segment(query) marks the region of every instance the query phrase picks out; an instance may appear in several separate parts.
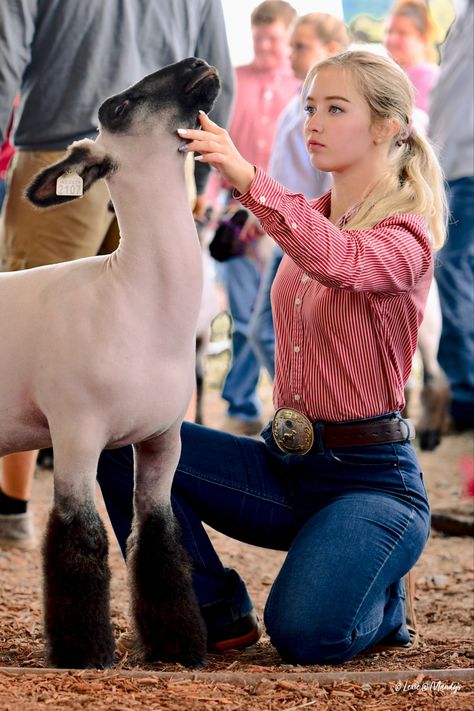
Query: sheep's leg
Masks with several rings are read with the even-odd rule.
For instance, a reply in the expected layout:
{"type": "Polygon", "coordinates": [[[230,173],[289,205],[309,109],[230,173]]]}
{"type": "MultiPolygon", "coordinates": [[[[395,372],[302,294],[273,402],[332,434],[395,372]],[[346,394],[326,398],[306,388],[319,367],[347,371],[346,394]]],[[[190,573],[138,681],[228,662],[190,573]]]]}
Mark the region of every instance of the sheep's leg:
{"type": "Polygon", "coordinates": [[[135,446],[135,518],[128,544],[128,560],[131,586],[132,608],[135,627],[139,642],[139,649],[147,661],[178,662],[186,666],[202,666],[206,658],[206,630],[193,589],[189,560],[180,542],[180,530],[171,508],[170,497],[172,478],[178,462],[180,447],[179,428],[175,427],[161,436],[135,446]]]}
{"type": "Polygon", "coordinates": [[[423,383],[420,397],[421,403],[421,416],[417,427],[421,449],[432,450],[439,444],[448,416],[450,397],[450,390],[448,380],[437,359],[442,327],[442,318],[437,285],[434,279],[429,294],[425,314],[425,318],[420,328],[418,346],[423,366],[423,383]]]}
{"type": "Polygon", "coordinates": [[[196,361],[195,365],[196,387],[196,405],[195,422],[199,424],[203,424],[203,407],[204,389],[206,360],[208,339],[201,336],[196,336],[196,361]]]}
{"type": "Polygon", "coordinates": [[[113,662],[115,644],[110,619],[109,591],[110,573],[108,565],[108,542],[106,532],[95,505],[95,483],[97,463],[100,451],[80,451],[76,442],[58,443],[53,438],[54,452],[54,503],[50,514],[43,546],[45,631],[47,642],[49,663],[54,666],[64,668],[102,668],[110,666],[113,662]]]}

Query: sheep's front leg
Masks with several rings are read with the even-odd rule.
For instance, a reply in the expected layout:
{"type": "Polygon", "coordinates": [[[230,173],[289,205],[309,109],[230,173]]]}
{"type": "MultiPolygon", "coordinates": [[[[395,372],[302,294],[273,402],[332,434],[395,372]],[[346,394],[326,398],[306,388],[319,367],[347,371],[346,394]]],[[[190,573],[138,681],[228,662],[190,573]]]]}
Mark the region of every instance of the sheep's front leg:
{"type": "Polygon", "coordinates": [[[49,663],[60,668],[102,668],[110,666],[113,662],[115,643],[110,619],[108,549],[108,542],[106,532],[95,505],[95,483],[97,463],[100,450],[88,453],[75,451],[75,442],[66,447],[58,446],[54,443],[54,503],[50,514],[43,546],[45,631],[47,642],[49,663]]]}
{"type": "Polygon", "coordinates": [[[187,555],[180,542],[180,530],[171,508],[170,497],[172,479],[178,462],[180,450],[179,427],[160,436],[135,446],[135,495],[134,500],[135,514],[132,532],[128,542],[128,559],[130,578],[133,616],[141,653],[147,661],[178,662],[186,666],[202,666],[206,658],[206,630],[193,589],[190,565],[187,555]]]}

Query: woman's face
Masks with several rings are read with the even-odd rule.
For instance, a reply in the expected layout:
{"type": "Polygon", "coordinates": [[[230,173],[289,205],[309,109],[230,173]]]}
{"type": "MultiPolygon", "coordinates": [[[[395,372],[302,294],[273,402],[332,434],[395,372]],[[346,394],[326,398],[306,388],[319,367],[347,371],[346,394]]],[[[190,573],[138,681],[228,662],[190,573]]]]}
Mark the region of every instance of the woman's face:
{"type": "Polygon", "coordinates": [[[256,25],[252,27],[252,33],[255,65],[260,69],[266,71],[270,71],[280,68],[287,60],[289,48],[288,47],[288,30],[282,21],[277,21],[270,24],[260,25],[256,25]]]}
{"type": "Polygon", "coordinates": [[[413,21],[409,17],[403,16],[394,16],[391,19],[387,29],[384,41],[385,47],[393,59],[402,67],[409,67],[424,60],[426,53],[426,43],[413,21]]]}
{"type": "Polygon", "coordinates": [[[349,72],[339,67],[327,67],[318,73],[311,83],[305,105],[306,118],[304,132],[307,147],[313,167],[324,172],[343,172],[362,162],[370,161],[375,156],[371,116],[368,104],[358,90],[349,72]]]}

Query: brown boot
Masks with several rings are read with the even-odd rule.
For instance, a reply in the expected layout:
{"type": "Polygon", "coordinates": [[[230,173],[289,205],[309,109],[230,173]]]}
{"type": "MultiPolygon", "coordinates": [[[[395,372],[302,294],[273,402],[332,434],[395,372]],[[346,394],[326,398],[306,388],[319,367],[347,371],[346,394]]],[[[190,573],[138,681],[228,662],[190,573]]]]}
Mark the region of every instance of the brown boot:
{"type": "Polygon", "coordinates": [[[415,610],[415,586],[414,571],[410,570],[403,579],[405,594],[405,618],[410,638],[408,642],[402,643],[392,639],[390,635],[372,647],[367,651],[374,652],[411,650],[417,648],[419,641],[419,631],[417,626],[415,610]]]}

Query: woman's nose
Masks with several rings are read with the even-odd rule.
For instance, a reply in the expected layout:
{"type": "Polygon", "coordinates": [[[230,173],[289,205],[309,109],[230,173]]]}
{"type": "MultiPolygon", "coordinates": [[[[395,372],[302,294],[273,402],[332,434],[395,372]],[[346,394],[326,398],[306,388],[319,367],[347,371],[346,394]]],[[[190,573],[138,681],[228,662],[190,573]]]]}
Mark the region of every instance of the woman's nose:
{"type": "Polygon", "coordinates": [[[314,131],[319,133],[323,130],[323,126],[322,122],[321,117],[316,114],[310,116],[307,121],[307,127],[310,131],[314,131]]]}

